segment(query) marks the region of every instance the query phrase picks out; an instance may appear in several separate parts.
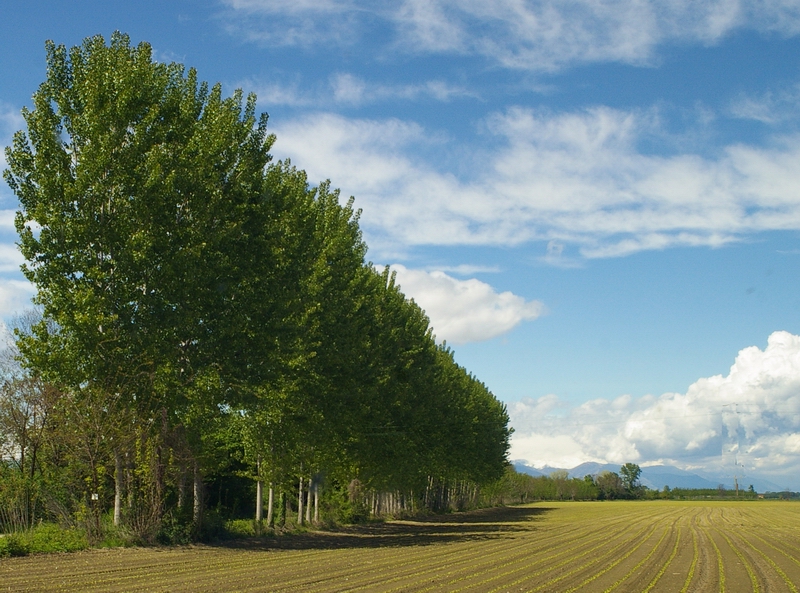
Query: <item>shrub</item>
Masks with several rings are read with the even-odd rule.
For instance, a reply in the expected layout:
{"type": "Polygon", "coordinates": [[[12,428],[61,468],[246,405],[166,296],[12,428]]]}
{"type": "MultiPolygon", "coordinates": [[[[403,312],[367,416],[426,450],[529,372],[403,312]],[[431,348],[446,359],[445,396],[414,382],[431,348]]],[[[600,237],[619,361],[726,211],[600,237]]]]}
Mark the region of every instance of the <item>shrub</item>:
{"type": "Polygon", "coordinates": [[[35,553],[70,552],[87,549],[89,545],[86,533],[80,530],[62,528],[55,524],[45,523],[37,526],[30,530],[10,534],[0,537],[0,557],[19,556],[35,553]]]}
{"type": "Polygon", "coordinates": [[[23,534],[29,553],[69,552],[87,549],[89,545],[86,533],[80,530],[74,529],[64,529],[55,524],[42,524],[23,534]]]}
{"type": "Polygon", "coordinates": [[[187,521],[179,515],[174,513],[168,513],[163,519],[159,530],[155,538],[158,543],[169,545],[182,545],[190,543],[193,539],[193,527],[190,521],[187,521]]]}
{"type": "Polygon", "coordinates": [[[225,525],[226,535],[233,538],[244,537],[255,537],[259,532],[264,530],[258,530],[255,520],[239,519],[227,521],[225,525]]]}
{"type": "Polygon", "coordinates": [[[28,550],[19,534],[14,534],[0,536],[0,558],[12,556],[22,556],[27,554],[28,550]]]}

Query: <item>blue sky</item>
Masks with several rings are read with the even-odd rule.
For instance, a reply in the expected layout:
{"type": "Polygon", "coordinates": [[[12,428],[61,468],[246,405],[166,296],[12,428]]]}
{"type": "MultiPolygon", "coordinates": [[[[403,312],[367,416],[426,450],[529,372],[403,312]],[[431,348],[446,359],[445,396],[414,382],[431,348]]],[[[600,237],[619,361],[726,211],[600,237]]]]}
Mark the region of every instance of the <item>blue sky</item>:
{"type": "MultiPolygon", "coordinates": [[[[19,112],[44,77],[44,40],[75,46],[88,36],[120,30],[152,44],[157,59],[197,67],[201,79],[256,93],[278,139],[272,153],[355,196],[373,263],[394,265],[403,289],[428,311],[438,337],[454,346],[457,360],[483,380],[509,407],[516,432],[511,455],[532,464],[570,466],[585,461],[670,463],[724,477],[732,473],[731,458],[752,475],[767,476],[781,486],[800,486],[800,377],[800,126],[800,1],[779,0],[553,2],[514,0],[451,1],[237,0],[119,3],[50,1],[0,4],[0,144],[23,125],[19,112]]],[[[19,273],[11,222],[16,202],[7,186],[0,187],[0,314],[7,318],[23,308],[31,292],[19,273]]]]}

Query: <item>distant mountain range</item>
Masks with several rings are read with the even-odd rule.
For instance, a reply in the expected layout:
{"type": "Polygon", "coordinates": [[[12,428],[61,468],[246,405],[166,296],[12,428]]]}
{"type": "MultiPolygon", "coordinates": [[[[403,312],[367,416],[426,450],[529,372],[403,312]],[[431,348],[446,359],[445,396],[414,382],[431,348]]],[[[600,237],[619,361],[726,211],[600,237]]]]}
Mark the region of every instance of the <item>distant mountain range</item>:
{"type": "MultiPolygon", "coordinates": [[[[666,486],[673,488],[716,488],[721,484],[728,490],[734,489],[733,477],[707,475],[703,476],[683,470],[673,466],[661,465],[654,466],[641,466],[642,474],[639,481],[646,487],[657,490],[661,490],[666,486]]],[[[527,465],[521,461],[514,461],[513,464],[517,472],[523,473],[534,476],[548,475],[557,470],[567,471],[570,477],[582,478],[587,475],[596,475],[604,471],[609,471],[619,473],[621,465],[613,464],[604,464],[593,462],[587,462],[570,469],[564,468],[545,467],[538,469],[527,465]]],[[[785,489],[768,480],[755,477],[744,477],[739,480],[739,489],[746,489],[752,484],[756,492],[778,492],[785,489]]]]}

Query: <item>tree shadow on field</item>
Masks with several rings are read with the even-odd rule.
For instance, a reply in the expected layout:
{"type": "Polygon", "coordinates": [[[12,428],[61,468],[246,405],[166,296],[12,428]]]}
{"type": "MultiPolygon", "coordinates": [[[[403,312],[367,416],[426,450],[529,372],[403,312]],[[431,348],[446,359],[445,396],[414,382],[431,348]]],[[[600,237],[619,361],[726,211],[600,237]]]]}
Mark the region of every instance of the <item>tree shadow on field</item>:
{"type": "Polygon", "coordinates": [[[556,509],[548,507],[501,507],[468,512],[429,516],[407,520],[390,521],[366,525],[342,527],[334,531],[322,531],[263,538],[248,538],[227,541],[215,544],[220,547],[253,550],[374,548],[420,546],[468,541],[484,541],[512,536],[516,533],[528,532],[536,528],[530,522],[541,521],[544,515],[556,509]]]}

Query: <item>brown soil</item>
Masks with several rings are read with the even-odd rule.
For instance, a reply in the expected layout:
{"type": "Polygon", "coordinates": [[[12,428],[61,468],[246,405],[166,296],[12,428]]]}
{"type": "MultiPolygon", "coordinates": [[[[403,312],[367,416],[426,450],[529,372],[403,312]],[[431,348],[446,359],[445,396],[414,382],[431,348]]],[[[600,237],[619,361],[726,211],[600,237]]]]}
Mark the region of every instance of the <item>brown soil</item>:
{"type": "Polygon", "coordinates": [[[242,540],[222,545],[101,550],[0,560],[0,591],[301,591],[330,592],[470,591],[482,593],[511,591],[664,592],[797,592],[800,572],[800,505],[762,501],[733,503],[655,502],[549,503],[460,514],[267,539],[242,540]]]}

